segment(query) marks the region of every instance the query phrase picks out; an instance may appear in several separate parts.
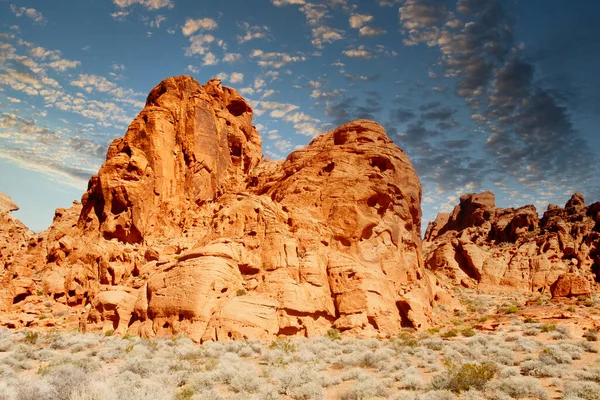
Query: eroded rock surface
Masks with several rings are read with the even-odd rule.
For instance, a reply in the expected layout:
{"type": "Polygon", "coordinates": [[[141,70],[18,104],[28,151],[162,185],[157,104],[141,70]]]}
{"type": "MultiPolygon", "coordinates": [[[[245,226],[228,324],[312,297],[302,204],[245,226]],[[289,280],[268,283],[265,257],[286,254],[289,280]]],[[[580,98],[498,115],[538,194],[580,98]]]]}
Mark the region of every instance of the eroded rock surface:
{"type": "Polygon", "coordinates": [[[586,207],[582,194],[574,194],[563,208],[551,204],[540,219],[534,206],[530,205],[515,209],[504,209],[495,207],[494,195],[490,192],[462,196],[459,203],[450,214],[441,214],[427,228],[424,245],[424,255],[427,268],[447,277],[456,284],[468,287],[476,287],[484,291],[496,291],[545,292],[552,287],[552,294],[556,296],[568,296],[588,293],[600,280],[600,202],[586,207]]]}
{"type": "Polygon", "coordinates": [[[124,136],[111,143],[105,163],[91,180],[81,203],[58,211],[53,225],[19,256],[21,261],[8,267],[14,288],[22,288],[18,304],[8,294],[4,312],[17,312],[25,307],[40,307],[43,297],[81,311],[89,329],[111,329],[149,337],[184,334],[197,341],[250,338],[272,338],[278,335],[322,335],[333,326],[345,332],[368,335],[391,335],[404,326],[422,328],[430,324],[434,299],[444,297],[423,267],[420,236],[421,184],[407,156],[388,138],[380,124],[363,120],[351,122],[315,138],[308,146],[289,155],[284,162],[263,159],[260,138],[252,124],[252,109],[235,90],[223,87],[217,79],[202,86],[188,76],[168,78],[151,91],[145,107],[124,136]]]}

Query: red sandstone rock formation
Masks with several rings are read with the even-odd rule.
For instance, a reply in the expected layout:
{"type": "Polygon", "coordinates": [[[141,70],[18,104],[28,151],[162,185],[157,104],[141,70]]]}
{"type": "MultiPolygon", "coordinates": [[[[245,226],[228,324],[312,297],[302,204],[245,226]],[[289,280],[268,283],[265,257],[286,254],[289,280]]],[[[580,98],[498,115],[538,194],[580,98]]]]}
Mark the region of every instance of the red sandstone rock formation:
{"type": "Polygon", "coordinates": [[[23,276],[32,287],[25,297],[3,303],[6,312],[39,305],[38,293],[68,307],[89,308],[85,318],[93,329],[108,329],[146,336],[185,334],[197,341],[252,337],[269,338],[279,334],[323,335],[331,326],[350,333],[390,335],[404,326],[423,327],[429,325],[434,297],[444,297],[428,279],[421,256],[420,212],[421,184],[408,158],[386,135],[382,127],[372,121],[354,121],[315,138],[306,148],[294,152],[282,163],[262,159],[260,139],[252,124],[252,108],[232,89],[222,87],[219,80],[212,80],[203,86],[186,76],[167,79],[151,91],[145,107],[124,136],[112,142],[105,163],[91,180],[81,202],[66,210],[58,210],[53,225],[39,237],[41,245],[21,253],[21,262],[7,266],[14,283],[23,276]]]}
{"type": "Polygon", "coordinates": [[[454,283],[487,291],[519,291],[523,292],[544,291],[553,286],[552,295],[564,296],[589,293],[590,287],[600,280],[600,203],[595,203],[586,208],[582,195],[576,193],[567,203],[564,209],[551,204],[540,220],[534,206],[530,205],[515,209],[496,208],[493,194],[489,192],[462,196],[460,201],[451,214],[441,214],[428,227],[425,235],[424,256],[427,268],[450,278],[454,283]]]}

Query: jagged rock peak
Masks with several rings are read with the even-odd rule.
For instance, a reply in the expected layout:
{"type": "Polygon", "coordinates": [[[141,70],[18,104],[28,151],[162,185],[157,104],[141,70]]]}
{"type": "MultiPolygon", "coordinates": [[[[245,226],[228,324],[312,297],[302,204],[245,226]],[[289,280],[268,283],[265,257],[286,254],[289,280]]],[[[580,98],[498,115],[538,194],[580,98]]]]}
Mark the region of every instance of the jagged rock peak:
{"type": "Polygon", "coordinates": [[[476,286],[484,290],[499,290],[544,291],[551,289],[553,295],[560,296],[588,290],[596,282],[600,282],[600,228],[599,219],[600,203],[595,203],[586,208],[582,194],[576,193],[567,202],[564,208],[551,204],[541,219],[533,205],[506,209],[495,207],[492,193],[462,195],[460,204],[455,207],[452,214],[440,213],[434,222],[430,224],[425,236],[424,250],[427,267],[439,271],[465,286],[476,286]]]}
{"type": "Polygon", "coordinates": [[[0,213],[6,213],[19,210],[19,208],[17,204],[7,195],[2,193],[0,193],[0,213]]]}
{"type": "Polygon", "coordinates": [[[181,231],[184,216],[181,211],[201,202],[208,201],[242,184],[247,173],[261,161],[262,155],[260,136],[252,124],[252,108],[234,89],[223,87],[219,79],[213,79],[203,86],[187,75],[165,79],[150,92],[145,107],[130,125],[124,137],[115,139],[108,149],[106,162],[91,180],[82,200],[83,206],[80,222],[85,228],[100,230],[106,239],[116,238],[124,242],[139,243],[149,234],[168,234],[181,231]]]}

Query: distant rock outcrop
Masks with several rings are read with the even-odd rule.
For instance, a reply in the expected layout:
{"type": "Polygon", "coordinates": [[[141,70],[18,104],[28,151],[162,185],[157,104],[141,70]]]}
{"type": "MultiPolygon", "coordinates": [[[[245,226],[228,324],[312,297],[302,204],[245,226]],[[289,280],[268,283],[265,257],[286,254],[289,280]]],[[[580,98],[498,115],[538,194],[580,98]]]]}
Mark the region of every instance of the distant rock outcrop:
{"type": "Polygon", "coordinates": [[[570,296],[590,293],[590,288],[600,280],[600,203],[595,203],[586,208],[582,194],[574,194],[563,208],[551,204],[540,220],[534,206],[530,205],[515,209],[503,209],[495,207],[494,195],[489,191],[478,194],[463,195],[451,214],[441,213],[427,228],[424,245],[424,257],[427,268],[451,279],[454,283],[469,287],[476,287],[484,291],[519,291],[524,292],[545,291],[551,288],[553,296],[570,296]]]}
{"type": "Polygon", "coordinates": [[[22,298],[8,298],[0,307],[10,313],[40,304],[39,296],[85,311],[81,320],[92,329],[108,329],[146,336],[184,334],[197,341],[274,337],[278,335],[323,335],[331,326],[350,333],[391,335],[404,326],[423,327],[429,325],[436,289],[425,270],[421,253],[421,184],[408,158],[386,135],[381,125],[370,121],[354,121],[315,138],[306,148],[292,152],[284,162],[263,160],[260,138],[252,124],[252,109],[235,90],[223,87],[218,79],[202,86],[188,76],[168,78],[151,91],[145,107],[123,136],[110,145],[105,163],[91,180],[80,205],[58,210],[51,228],[38,237],[43,245],[23,251],[20,261],[6,266],[13,282],[26,277],[32,288],[22,298]],[[38,259],[23,266],[27,257],[38,259]]]}

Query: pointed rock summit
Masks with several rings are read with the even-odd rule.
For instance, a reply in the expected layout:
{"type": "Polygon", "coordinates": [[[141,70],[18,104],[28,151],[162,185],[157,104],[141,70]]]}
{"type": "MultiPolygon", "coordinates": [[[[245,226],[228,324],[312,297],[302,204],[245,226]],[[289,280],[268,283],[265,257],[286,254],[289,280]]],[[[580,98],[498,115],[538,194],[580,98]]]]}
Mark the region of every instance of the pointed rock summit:
{"type": "MultiPolygon", "coordinates": [[[[252,109],[238,93],[214,79],[202,86],[189,76],[167,78],[150,92],[146,105],[122,138],[115,139],[108,149],[106,161],[90,181],[81,202],[68,209],[58,209],[52,226],[37,239],[44,245],[29,245],[17,260],[5,265],[9,273],[0,308],[9,314],[36,307],[35,292],[71,309],[85,310],[79,325],[88,330],[108,330],[150,337],[184,334],[197,341],[254,338],[273,338],[279,335],[323,335],[333,327],[350,334],[392,335],[402,327],[425,328],[431,321],[436,288],[424,267],[421,251],[421,185],[409,158],[387,136],[380,124],[364,120],[354,121],[319,136],[307,146],[290,154],[284,162],[263,159],[260,136],[252,124],[252,109]],[[20,279],[27,279],[28,289],[16,297],[10,297],[20,279]]],[[[37,324],[13,318],[12,326],[37,324]]]]}

